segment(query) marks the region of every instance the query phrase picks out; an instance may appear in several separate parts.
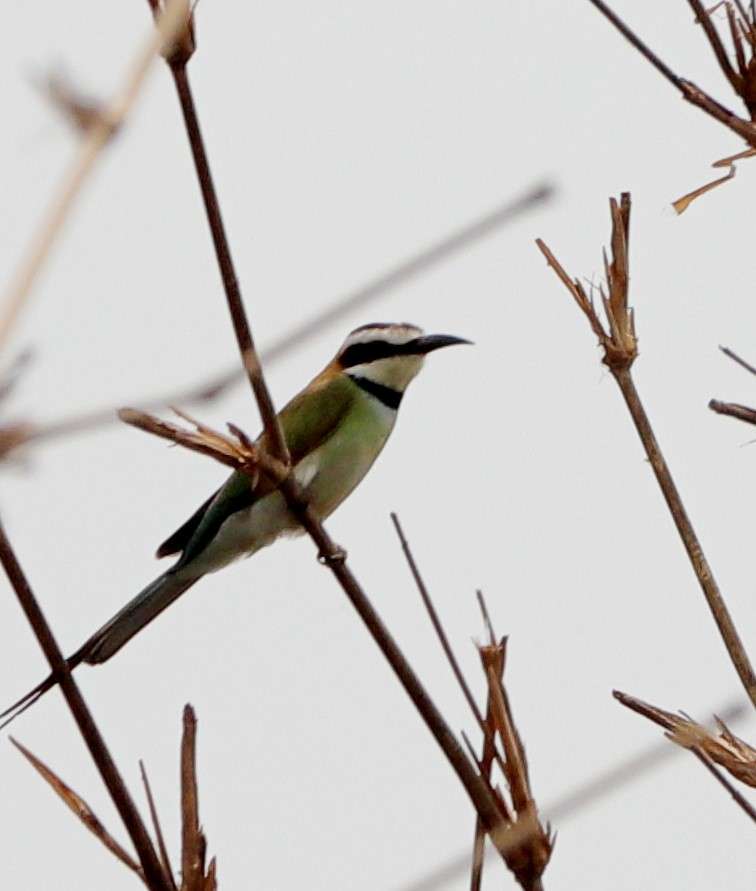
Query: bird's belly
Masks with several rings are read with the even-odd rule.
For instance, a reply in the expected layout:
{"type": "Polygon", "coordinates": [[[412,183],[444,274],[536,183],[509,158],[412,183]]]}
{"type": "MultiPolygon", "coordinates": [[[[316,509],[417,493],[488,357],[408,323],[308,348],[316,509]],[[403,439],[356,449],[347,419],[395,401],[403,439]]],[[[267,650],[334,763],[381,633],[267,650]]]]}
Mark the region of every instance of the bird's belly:
{"type": "MultiPolygon", "coordinates": [[[[389,435],[392,426],[381,423],[366,431],[364,422],[353,429],[347,426],[298,463],[294,472],[310,505],[319,518],[324,519],[332,513],[360,482],[375,461],[389,435]]],[[[283,536],[302,533],[302,529],[279,492],[272,492],[251,506],[232,515],[224,522],[213,540],[191,565],[201,572],[212,572],[243,556],[249,556],[283,536]]],[[[385,420],[378,415],[376,422],[385,420]]]]}

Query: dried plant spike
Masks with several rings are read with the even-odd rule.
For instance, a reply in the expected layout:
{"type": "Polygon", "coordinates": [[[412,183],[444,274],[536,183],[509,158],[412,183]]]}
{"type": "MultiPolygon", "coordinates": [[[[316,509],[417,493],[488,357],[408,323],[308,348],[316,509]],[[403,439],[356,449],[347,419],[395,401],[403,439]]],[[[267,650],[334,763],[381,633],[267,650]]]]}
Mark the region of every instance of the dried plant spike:
{"type": "Polygon", "coordinates": [[[604,263],[608,296],[601,291],[602,303],[607,321],[606,327],[596,312],[595,307],[579,280],[571,278],[542,239],[536,239],[536,243],[549,264],[563,283],[587,318],[604,351],[603,362],[613,371],[630,368],[638,354],[633,310],[628,306],[629,286],[629,270],[628,253],[631,200],[629,193],[622,193],[619,203],[615,198],[610,199],[610,209],[612,221],[611,246],[611,255],[604,254],[604,263]]]}
{"type": "Polygon", "coordinates": [[[110,834],[88,804],[40,759],[14,738],[10,737],[10,741],[50,786],[53,790],[94,836],[100,840],[104,846],[132,871],[138,875],[144,880],[144,874],[140,866],[110,834]]]}
{"type": "Polygon", "coordinates": [[[479,650],[488,688],[488,715],[502,742],[505,755],[504,775],[509,789],[514,817],[510,822],[510,833],[505,839],[504,856],[508,866],[514,874],[523,889],[534,889],[540,887],[540,878],[551,856],[553,845],[549,828],[544,828],[539,821],[536,804],[531,792],[526,757],[522,741],[514,723],[503,679],[507,639],[503,638],[497,646],[481,646],[479,650]]]}
{"type": "Polygon", "coordinates": [[[196,771],[196,716],[191,706],[187,704],[184,709],[183,718],[183,730],[181,746],[182,853],[182,891],[201,891],[204,884],[204,864],[205,844],[199,821],[199,810],[196,771]]]}
{"type": "Polygon", "coordinates": [[[701,750],[714,762],[724,768],[737,779],[750,786],[756,788],[756,749],[732,733],[722,720],[717,718],[718,732],[714,732],[685,715],[676,714],[659,708],[630,695],[615,690],[613,696],[625,706],[638,713],[664,728],[669,739],[685,748],[701,750]]]}

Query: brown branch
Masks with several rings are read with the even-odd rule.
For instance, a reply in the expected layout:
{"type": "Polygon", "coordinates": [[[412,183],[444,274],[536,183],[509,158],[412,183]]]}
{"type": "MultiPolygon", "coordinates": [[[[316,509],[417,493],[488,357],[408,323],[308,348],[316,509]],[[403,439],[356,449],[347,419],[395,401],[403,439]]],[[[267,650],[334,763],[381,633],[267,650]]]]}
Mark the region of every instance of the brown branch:
{"type": "Polygon", "coordinates": [[[751,424],[756,424],[756,409],[734,403],[723,402],[718,400],[713,399],[708,402],[708,407],[716,413],[733,417],[751,424]]]}
{"type": "Polygon", "coordinates": [[[537,807],[531,791],[526,757],[523,743],[515,725],[503,680],[507,641],[505,637],[495,646],[480,646],[479,652],[488,687],[488,694],[493,724],[502,742],[505,755],[505,775],[512,803],[512,809],[516,815],[507,843],[505,857],[508,866],[512,870],[525,891],[533,891],[540,886],[541,877],[549,861],[553,846],[548,827],[544,828],[539,821],[537,807]]]}
{"type": "MultiPolygon", "coordinates": [[[[544,807],[543,812],[551,822],[568,820],[588,807],[674,758],[680,748],[671,746],[665,741],[649,745],[635,754],[580,782],[544,807]]],[[[469,867],[469,856],[467,852],[463,852],[436,866],[426,873],[402,886],[401,891],[434,891],[461,876],[469,867]]],[[[739,702],[721,706],[715,710],[729,722],[743,717],[745,712],[743,705],[739,702]]]]}
{"type": "Polygon", "coordinates": [[[0,522],[0,560],[25,615],[53,672],[59,680],[61,690],[89,751],[137,851],[148,887],[157,891],[172,891],[170,883],[164,874],[148,833],[89,710],[82,696],[14,552],[3,527],[0,522]]]}
{"type": "MultiPolygon", "coordinates": [[[[738,116],[692,82],[677,75],[630,29],[628,25],[601,0],[589,0],[651,64],[671,83],[680,91],[684,99],[700,109],[736,133],[750,145],[756,148],[756,127],[753,123],[738,116]]],[[[741,97],[748,103],[745,94],[741,97]]]]}
{"type": "Polygon", "coordinates": [[[702,751],[697,748],[693,748],[692,752],[723,787],[729,793],[733,799],[752,821],[756,822],[756,810],[743,795],[715,766],[707,755],[702,751]]]}
{"type": "Polygon", "coordinates": [[[120,861],[144,881],[144,874],[142,868],[120,844],[113,838],[85,800],[81,797],[44,763],[25,747],[11,736],[11,742],[50,786],[65,804],[94,836],[120,861]]]}
{"type": "Polygon", "coordinates": [[[196,769],[196,719],[192,706],[186,705],[184,709],[181,751],[182,845],[182,891],[203,891],[205,880],[205,864],[206,842],[200,827],[196,769]]]}
{"type": "Polygon", "coordinates": [[[270,394],[263,376],[243,302],[241,292],[199,123],[186,67],[194,51],[194,23],[191,15],[187,25],[184,39],[176,42],[172,51],[165,55],[173,77],[182,112],[226,298],[242,362],[259,409],[270,454],[285,465],[289,464],[289,452],[270,394]]]}
{"type": "MultiPolygon", "coordinates": [[[[280,482],[279,488],[289,507],[316,544],[321,562],[329,567],[395,672],[461,781],[496,844],[499,840],[502,827],[501,814],[495,799],[467,756],[346,564],[346,553],[334,543],[304,499],[301,488],[290,474],[280,482]]],[[[275,457],[289,456],[271,402],[266,400],[267,389],[243,308],[217,201],[212,185],[208,162],[201,144],[200,131],[185,69],[185,60],[169,60],[179,95],[201,185],[228,304],[243,363],[248,371],[275,457]],[[274,434],[280,438],[284,451],[276,451],[274,434]]]]}
{"type": "Polygon", "coordinates": [[[577,281],[573,282],[540,239],[536,242],[552,266],[556,265],[559,275],[586,314],[604,349],[604,361],[617,382],[678,532],[732,662],[751,701],[756,705],[756,677],[744,647],[684,506],[632,378],[631,367],[637,353],[633,314],[628,305],[627,283],[629,279],[627,260],[627,244],[630,198],[626,193],[622,199],[623,210],[612,200],[612,262],[608,266],[609,297],[603,297],[604,308],[609,320],[609,330],[605,328],[577,281]]]}
{"type": "Polygon", "coordinates": [[[720,349],[723,353],[752,374],[756,375],[756,368],[741,357],[729,348],[720,346],[720,349]]]}
{"type": "Polygon", "coordinates": [[[390,516],[400,542],[401,547],[417,588],[442,648],[465,699],[486,741],[491,745],[494,757],[504,771],[505,766],[496,747],[494,739],[489,728],[480,711],[462,671],[434,605],[432,599],[415,560],[397,514],[393,511],[390,516]]]}
{"type": "Polygon", "coordinates": [[[719,734],[715,736],[704,727],[686,716],[680,716],[651,705],[637,698],[615,690],[613,695],[622,704],[664,728],[669,739],[682,747],[690,750],[713,775],[751,819],[756,820],[756,811],[744,797],[714,766],[714,762],[722,766],[738,779],[751,786],[756,786],[756,750],[730,732],[724,723],[718,719],[719,734]]]}
{"type": "MultiPolygon", "coordinates": [[[[716,28],[711,20],[709,13],[704,7],[700,0],[688,0],[689,5],[693,11],[697,21],[701,24],[721,70],[736,94],[740,95],[742,88],[742,79],[733,67],[723,43],[716,28]]],[[[730,6],[726,3],[726,9],[730,12],[730,6]]]]}
{"type": "MultiPolygon", "coordinates": [[[[524,212],[550,200],[555,190],[545,183],[533,187],[521,195],[457,229],[430,245],[411,255],[352,291],[336,299],[326,308],[294,326],[260,351],[261,362],[267,367],[294,349],[306,343],[334,323],[367,306],[386,293],[416,278],[485,237],[492,234],[524,212]]],[[[100,428],[115,423],[118,417],[113,404],[49,422],[18,421],[0,424],[0,459],[5,458],[21,446],[43,442],[100,428]]],[[[203,404],[224,394],[229,388],[245,378],[245,372],[236,362],[233,367],[197,384],[163,395],[124,400],[129,404],[136,404],[146,412],[174,405],[203,404]]]]}
{"type": "MultiPolygon", "coordinates": [[[[471,868],[470,887],[471,891],[480,891],[482,879],[485,848],[485,829],[479,817],[476,817],[471,868]]],[[[490,689],[487,696],[486,716],[485,720],[489,733],[484,736],[480,772],[490,781],[495,752],[494,734],[496,729],[495,724],[490,689]]],[[[496,650],[496,642],[491,622],[482,593],[477,591],[478,599],[491,640],[490,646],[496,650]]],[[[505,662],[505,649],[502,645],[497,652],[496,668],[498,679],[502,681],[505,662]]],[[[510,823],[514,823],[514,815],[507,807],[506,816],[510,823]]]]}

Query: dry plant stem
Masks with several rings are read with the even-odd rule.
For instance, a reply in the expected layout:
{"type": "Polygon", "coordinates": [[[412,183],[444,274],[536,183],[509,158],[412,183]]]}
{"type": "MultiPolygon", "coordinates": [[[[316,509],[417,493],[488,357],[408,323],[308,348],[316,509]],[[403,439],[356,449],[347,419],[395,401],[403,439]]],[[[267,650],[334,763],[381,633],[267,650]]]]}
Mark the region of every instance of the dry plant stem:
{"type": "MultiPolygon", "coordinates": [[[[492,234],[521,214],[549,200],[553,194],[553,188],[546,183],[535,186],[517,198],[459,228],[435,243],[410,256],[334,302],[324,310],[296,325],[260,352],[260,359],[266,367],[315,337],[329,326],[371,303],[391,290],[412,280],[485,237],[492,234]]],[[[22,422],[0,426],[0,459],[27,443],[43,442],[88,431],[112,424],[118,419],[112,404],[56,421],[36,423],[22,422]]],[[[187,405],[204,403],[219,397],[232,386],[245,378],[245,372],[236,362],[232,368],[196,385],[159,396],[125,400],[127,404],[139,405],[143,410],[155,410],[171,405],[187,405]]]]}
{"type": "Polygon", "coordinates": [[[196,774],[196,719],[193,709],[188,705],[184,707],[183,722],[183,732],[181,750],[182,841],[182,891],[202,891],[204,879],[205,841],[200,829],[198,796],[196,774]]]}
{"type": "Polygon", "coordinates": [[[610,369],[619,387],[632,418],[689,558],[732,662],[751,701],[756,707],[756,677],[739,635],[685,509],[635,386],[630,369],[610,369]]]}
{"type": "MultiPolygon", "coordinates": [[[[328,565],[397,675],[463,784],[474,805],[494,839],[502,824],[501,814],[495,799],[477,772],[346,564],[344,551],[333,542],[303,498],[300,486],[289,476],[280,482],[280,489],[290,508],[316,544],[322,561],[328,565]]],[[[179,94],[216,249],[216,253],[243,363],[248,372],[274,455],[288,464],[288,452],[267,389],[243,307],[226,240],[218,203],[214,191],[184,64],[171,65],[179,94]]]]}
{"type": "Polygon", "coordinates": [[[173,870],[158,815],[154,799],[144,763],[141,759],[139,762],[140,771],[147,800],[154,831],[157,842],[161,860],[166,875],[170,880],[174,891],[178,891],[173,875],[173,870]]]}
{"type": "Polygon", "coordinates": [[[393,670],[457,775],[496,845],[498,840],[498,831],[502,829],[502,815],[498,804],[485,781],[481,778],[395,641],[347,565],[344,552],[333,541],[301,497],[301,491],[291,476],[280,485],[289,505],[317,546],[322,560],[334,575],[393,670]]]}
{"type": "Polygon", "coordinates": [[[10,284],[0,303],[0,350],[4,344],[30,292],[32,286],[84,184],[104,148],[123,121],[136,100],[152,61],[173,38],[186,20],[189,9],[187,0],[170,0],[158,21],[158,25],[134,59],[120,91],[83,133],[79,149],[51,202],[19,265],[12,276],[10,284]]]}
{"type": "Polygon", "coordinates": [[[723,353],[752,374],[756,375],[756,368],[741,357],[728,347],[720,347],[720,349],[723,353]]]}
{"type": "Polygon", "coordinates": [[[719,414],[730,416],[751,424],[756,424],[756,409],[733,403],[728,403],[713,399],[708,403],[708,407],[713,411],[719,414]]]}
{"type": "Polygon", "coordinates": [[[3,527],[0,522],[0,561],[15,592],[20,604],[53,672],[59,679],[60,687],[85,742],[136,849],[148,887],[154,891],[172,891],[171,885],[164,873],[147,831],[87,706],[69,670],[68,665],[57,643],[17,559],[3,527]]]}
{"type": "Polygon", "coordinates": [[[493,755],[504,771],[504,765],[495,744],[494,738],[477,705],[458,662],[413,555],[396,512],[392,512],[390,516],[415,583],[445,655],[470,709],[486,741],[491,742],[493,755]]]}
{"type": "Polygon", "coordinates": [[[709,757],[697,747],[693,747],[691,751],[730,795],[733,799],[752,821],[756,822],[756,810],[742,794],[724,775],[715,765],[709,757]]]}
{"type": "MultiPolygon", "coordinates": [[[[485,855],[485,830],[480,817],[476,817],[471,867],[470,891],[480,891],[485,855]]],[[[489,733],[484,736],[481,764],[482,775],[490,781],[495,751],[494,741],[495,726],[490,691],[487,700],[486,716],[485,720],[489,733]]],[[[479,600],[486,624],[491,635],[492,647],[496,645],[492,627],[482,594],[478,592],[479,600]]],[[[502,681],[505,661],[505,651],[502,647],[498,661],[498,679],[502,681]]],[[[508,819],[512,819],[508,813],[508,819]]]]}
{"type": "MultiPolygon", "coordinates": [[[[623,705],[664,728],[670,740],[693,753],[751,819],[756,821],[756,811],[748,801],[718,769],[706,748],[709,741],[703,728],[686,718],[682,718],[615,689],[613,696],[623,705]]],[[[725,725],[719,720],[720,729],[726,729],[725,725]]],[[[716,755],[717,760],[722,760],[716,755]]]]}
{"type": "MultiPolygon", "coordinates": [[[[634,781],[641,776],[661,766],[677,756],[680,747],[670,746],[665,739],[660,743],[654,743],[605,771],[592,776],[561,795],[543,808],[543,812],[550,822],[562,821],[581,812],[586,808],[634,781]]],[[[436,891],[460,876],[469,868],[469,854],[463,852],[439,865],[424,875],[402,886],[398,891],[436,891]]],[[[724,705],[711,710],[728,722],[744,717],[745,711],[743,705],[739,702],[724,705]]]]}
{"type": "Polygon", "coordinates": [[[680,91],[684,99],[699,108],[743,138],[751,147],[756,147],[756,127],[751,121],[742,119],[729,109],[718,102],[692,82],[676,75],[602,0],[589,0],[623,35],[662,75],[680,91]]]}
{"type": "Polygon", "coordinates": [[[109,833],[87,803],[41,760],[15,739],[11,737],[11,742],[22,754],[51,787],[66,805],[104,846],[120,861],[144,880],[144,875],[140,866],[109,833]]]}
{"type": "Polygon", "coordinates": [[[189,83],[185,60],[170,65],[179,99],[190,144],[228,305],[242,361],[258,405],[271,454],[285,465],[289,464],[289,452],[269,392],[264,380],[246,315],[215,188],[189,83]]]}

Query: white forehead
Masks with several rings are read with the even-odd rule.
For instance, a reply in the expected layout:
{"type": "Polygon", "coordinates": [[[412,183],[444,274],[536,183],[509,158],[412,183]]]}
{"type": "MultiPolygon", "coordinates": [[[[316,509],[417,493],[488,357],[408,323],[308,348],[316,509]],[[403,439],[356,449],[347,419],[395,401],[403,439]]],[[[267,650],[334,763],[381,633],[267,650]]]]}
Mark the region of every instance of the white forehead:
{"type": "Polygon", "coordinates": [[[376,324],[361,327],[349,334],[345,341],[342,349],[355,344],[367,343],[375,341],[380,341],[400,345],[408,342],[422,335],[424,330],[416,326],[408,324],[400,324],[380,325],[376,324]]]}

